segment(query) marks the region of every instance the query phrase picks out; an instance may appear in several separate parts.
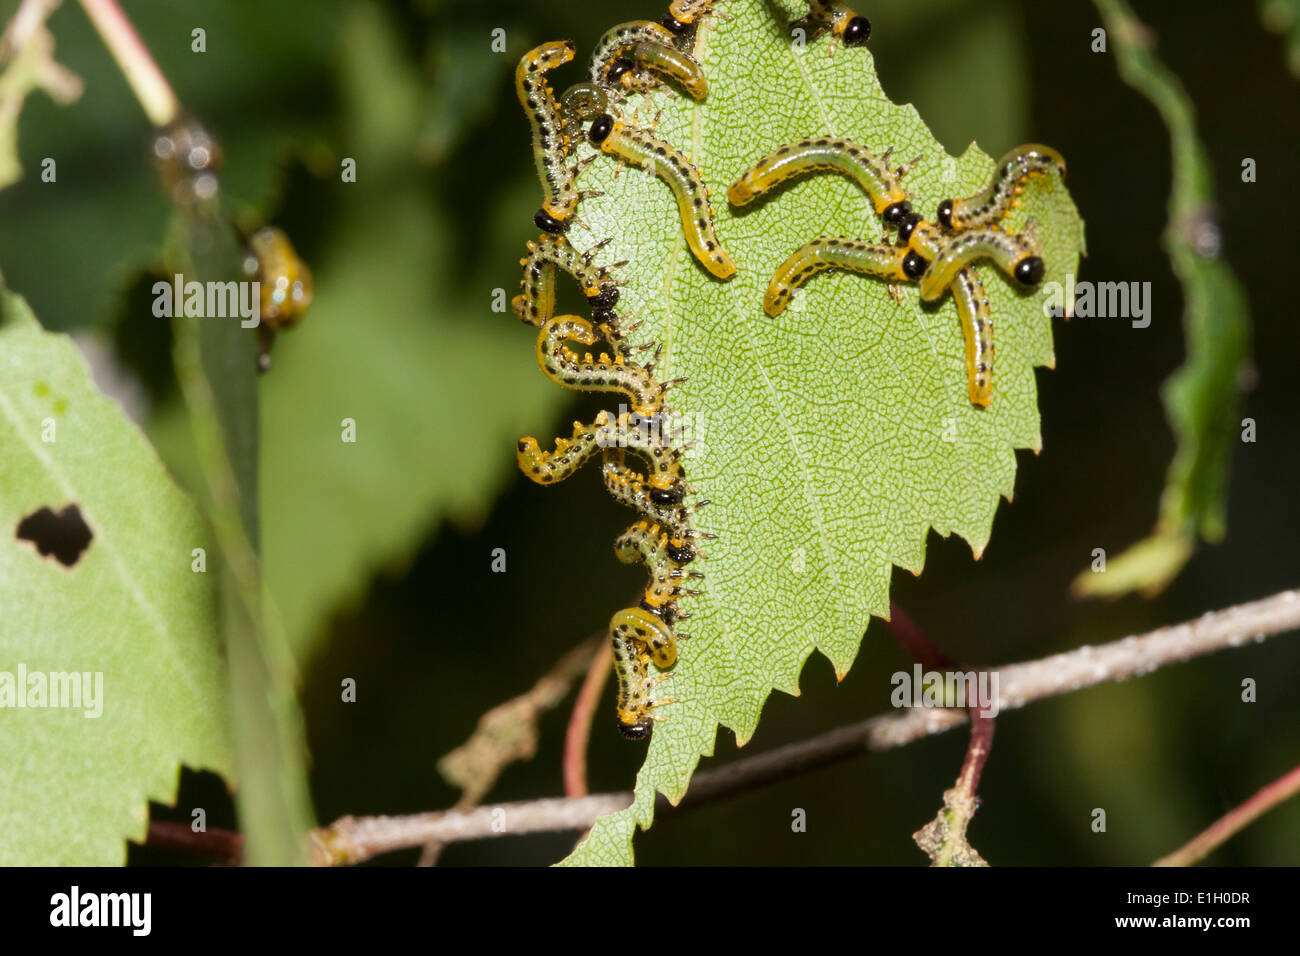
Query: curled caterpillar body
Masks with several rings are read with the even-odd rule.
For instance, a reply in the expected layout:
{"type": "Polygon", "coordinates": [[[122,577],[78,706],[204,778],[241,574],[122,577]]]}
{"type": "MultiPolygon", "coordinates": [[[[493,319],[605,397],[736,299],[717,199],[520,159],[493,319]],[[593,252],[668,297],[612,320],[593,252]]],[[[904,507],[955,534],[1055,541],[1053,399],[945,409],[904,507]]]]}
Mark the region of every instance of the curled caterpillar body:
{"type": "Polygon", "coordinates": [[[676,199],[687,244],[695,257],[711,274],[720,279],[728,279],[736,273],[736,266],[717,238],[708,191],[701,179],[698,169],[679,151],[646,131],[626,126],[607,114],[592,123],[589,135],[592,142],[604,152],[631,166],[651,170],[671,188],[676,199]]]}
{"type": "Polygon", "coordinates": [[[1036,232],[1031,223],[1024,233],[1014,234],[997,227],[986,227],[956,234],[937,254],[921,276],[919,283],[922,300],[930,301],[940,298],[953,282],[958,272],[979,259],[988,258],[1023,287],[1032,288],[1040,284],[1046,268],[1037,248],[1036,232]]]}
{"type": "Polygon", "coordinates": [[[572,435],[569,439],[556,438],[554,451],[542,451],[534,437],[526,436],[517,442],[517,462],[522,472],[534,482],[544,485],[554,484],[567,478],[573,474],[600,449],[600,430],[607,425],[609,414],[601,411],[592,425],[574,421],[572,435]]]}
{"type": "Polygon", "coordinates": [[[581,358],[567,347],[566,341],[575,341],[587,346],[594,345],[599,338],[591,322],[577,316],[566,315],[553,318],[544,324],[538,337],[537,354],[539,364],[547,376],[560,385],[577,390],[618,392],[628,396],[633,412],[641,416],[652,416],[664,409],[665,388],[646,367],[625,362],[621,356],[612,357],[603,353],[596,360],[589,352],[581,358]]]}
{"type": "Polygon", "coordinates": [[[964,337],[969,399],[974,406],[987,407],[991,402],[994,346],[993,341],[993,324],[985,289],[974,265],[959,270],[951,287],[964,337]]]}
{"type": "Polygon", "coordinates": [[[597,43],[591,62],[590,75],[592,83],[620,88],[629,92],[646,92],[660,85],[659,76],[678,83],[694,100],[703,100],[708,94],[708,82],[698,62],[691,56],[675,47],[677,37],[660,24],[642,20],[617,25],[605,33],[597,43]]]}
{"type": "Polygon", "coordinates": [[[742,173],[728,190],[727,197],[733,205],[744,206],[772,189],[795,177],[812,172],[835,172],[850,178],[871,198],[877,214],[882,215],[888,224],[893,224],[912,209],[900,182],[911,164],[892,169],[888,165],[888,153],[878,156],[865,147],[847,140],[823,137],[805,139],[779,147],[742,173]]]}
{"type": "Polygon", "coordinates": [[[556,291],[555,284],[557,269],[564,271],[574,278],[600,321],[607,321],[619,297],[619,291],[611,276],[612,270],[625,263],[616,263],[608,267],[597,267],[591,263],[603,242],[579,255],[564,236],[545,234],[528,243],[528,256],[519,261],[524,270],[521,282],[522,292],[512,300],[512,312],[526,323],[539,328],[551,319],[554,313],[556,291]]]}
{"type": "Polygon", "coordinates": [[[603,87],[594,82],[573,84],[561,94],[558,103],[558,119],[562,136],[569,145],[581,138],[581,123],[593,120],[606,112],[608,108],[608,95],[603,87]]]}
{"type": "Polygon", "coordinates": [[[947,229],[959,232],[995,224],[1005,217],[1018,202],[1018,198],[1029,181],[1037,176],[1054,174],[1064,180],[1066,169],[1065,160],[1058,151],[1040,144],[1025,144],[1009,151],[998,160],[997,169],[987,185],[971,197],[944,200],[938,207],[937,220],[947,229]]]}
{"type": "Polygon", "coordinates": [[[925,267],[925,261],[906,246],[868,243],[857,239],[824,237],[813,240],[796,250],[778,268],[769,283],[764,299],[764,311],[772,317],[780,316],[787,307],[794,290],[802,286],[813,276],[832,269],[842,269],[889,281],[903,282],[915,279],[925,267]]]}
{"type": "Polygon", "coordinates": [[[689,526],[694,509],[681,505],[685,495],[684,483],[678,476],[675,480],[671,475],[662,476],[654,486],[640,473],[627,466],[614,451],[607,451],[602,467],[602,476],[606,489],[615,500],[640,513],[658,525],[685,539],[692,539],[698,536],[689,526]]]}
{"type": "Polygon", "coordinates": [[[635,637],[637,632],[661,635],[655,630],[657,626],[666,635],[672,659],[675,660],[675,645],[670,631],[650,614],[638,608],[630,608],[616,613],[611,620],[610,631],[614,667],[617,679],[617,714],[620,733],[627,739],[642,740],[650,736],[656,719],[652,712],[654,707],[674,701],[670,699],[655,701],[652,689],[669,675],[650,676],[651,650],[647,644],[635,637]]]}
{"type": "Polygon", "coordinates": [[[561,129],[558,108],[546,76],[547,72],[571,61],[576,53],[572,41],[555,41],[542,44],[525,54],[517,66],[515,77],[516,93],[530,124],[534,159],[543,192],[543,204],[533,218],[539,228],[548,233],[559,233],[566,230],[575,211],[580,197],[574,181],[574,171],[566,164],[567,138],[561,129]]]}
{"type": "Polygon", "coordinates": [[[651,580],[644,593],[642,600],[642,608],[656,614],[660,608],[674,607],[682,595],[695,595],[700,593],[685,586],[683,582],[689,578],[702,579],[701,573],[684,571],[684,566],[694,560],[697,555],[692,543],[684,537],[668,535],[659,525],[642,520],[624,532],[616,541],[615,552],[621,562],[628,564],[643,561],[651,573],[651,580]]]}
{"type": "Polygon", "coordinates": [[[858,14],[843,3],[832,0],[807,0],[809,11],[808,16],[795,22],[791,27],[804,29],[809,39],[815,38],[828,29],[848,47],[864,46],[869,40],[871,35],[872,27],[869,19],[858,14]]]}
{"type": "Polygon", "coordinates": [[[671,628],[655,615],[645,609],[637,607],[624,609],[614,615],[610,625],[611,631],[639,644],[647,650],[654,664],[662,670],[672,667],[677,658],[676,638],[671,628]]]}

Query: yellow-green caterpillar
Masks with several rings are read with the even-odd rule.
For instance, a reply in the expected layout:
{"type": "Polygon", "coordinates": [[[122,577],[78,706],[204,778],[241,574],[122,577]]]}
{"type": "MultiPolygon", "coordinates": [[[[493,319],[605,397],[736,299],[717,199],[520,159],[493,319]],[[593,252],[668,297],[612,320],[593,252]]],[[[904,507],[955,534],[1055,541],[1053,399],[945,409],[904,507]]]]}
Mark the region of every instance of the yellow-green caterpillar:
{"type": "Polygon", "coordinates": [[[701,579],[703,574],[685,571],[684,566],[694,560],[697,554],[691,542],[684,537],[670,534],[658,525],[643,519],[624,532],[616,541],[615,552],[621,562],[631,564],[639,560],[645,563],[651,574],[651,580],[642,597],[642,608],[652,611],[674,606],[682,595],[698,595],[698,591],[685,587],[683,581],[690,578],[701,579]]]}
{"type": "Polygon", "coordinates": [[[986,408],[991,402],[994,346],[993,341],[993,324],[985,289],[975,266],[968,266],[958,271],[951,287],[965,341],[965,355],[968,383],[968,394],[971,404],[986,408]]]}
{"type": "Polygon", "coordinates": [[[889,168],[890,151],[878,156],[864,146],[842,139],[821,137],[805,139],[784,145],[765,156],[740,175],[728,190],[728,199],[735,206],[746,205],[794,177],[813,172],[833,172],[846,176],[859,186],[872,200],[875,210],[888,225],[897,225],[912,209],[900,181],[913,164],[889,168]]]}
{"type": "Polygon", "coordinates": [[[1045,266],[1038,249],[1036,229],[1032,221],[1022,234],[1014,234],[995,226],[974,229],[956,234],[938,252],[920,277],[919,284],[922,300],[931,301],[940,298],[953,282],[958,272],[976,260],[988,258],[1024,288],[1033,288],[1041,282],[1045,271],[1045,266]]]}
{"type": "Polygon", "coordinates": [[[586,346],[592,346],[600,339],[591,322],[577,316],[566,315],[552,318],[543,325],[537,340],[537,354],[539,365],[547,376],[560,385],[577,390],[620,392],[630,399],[632,411],[641,416],[653,416],[664,409],[666,386],[655,378],[650,369],[626,362],[620,354],[612,358],[603,352],[595,359],[590,352],[580,357],[567,347],[566,341],[574,341],[586,346]]]}
{"type": "Polygon", "coordinates": [[[653,708],[676,701],[670,699],[654,700],[653,688],[671,675],[650,676],[649,669],[652,658],[651,641],[658,641],[660,648],[659,657],[670,666],[676,659],[675,640],[664,624],[642,608],[627,608],[616,613],[610,621],[610,630],[614,667],[618,682],[617,699],[617,715],[620,732],[627,739],[640,740],[649,736],[657,719],[653,714],[653,708]]]}
{"type": "Polygon", "coordinates": [[[687,244],[695,257],[711,274],[720,279],[728,279],[736,273],[736,266],[718,240],[713,223],[713,214],[707,189],[704,185],[698,169],[678,150],[644,130],[627,126],[606,113],[591,124],[589,139],[604,152],[631,166],[641,169],[650,169],[671,188],[676,199],[687,244]]]}
{"type": "Polygon", "coordinates": [[[809,242],[793,252],[778,268],[770,281],[764,297],[764,311],[774,317],[781,315],[787,307],[794,290],[802,286],[813,276],[832,269],[840,269],[894,282],[901,282],[916,279],[926,267],[926,261],[907,247],[867,242],[846,237],[822,237],[809,242]]]}
{"type": "Polygon", "coordinates": [[[676,37],[665,27],[650,21],[640,20],[617,25],[606,32],[597,43],[590,66],[591,82],[603,86],[611,86],[629,92],[647,92],[659,86],[661,77],[674,81],[695,100],[703,100],[708,94],[708,83],[698,62],[691,56],[675,47],[676,37]]]}
{"type": "Polygon", "coordinates": [[[1065,160],[1058,151],[1040,144],[1025,144],[1010,150],[998,160],[996,170],[986,186],[970,197],[944,200],[937,208],[937,219],[946,229],[958,232],[995,224],[1007,216],[1012,209],[1019,204],[1019,197],[1028,181],[1038,176],[1055,174],[1063,180],[1066,172],[1065,160]]]}
{"type": "Polygon", "coordinates": [[[534,160],[543,192],[543,204],[534,217],[535,224],[545,232],[555,234],[566,230],[581,198],[575,184],[575,172],[565,161],[569,143],[562,129],[557,105],[546,75],[551,70],[570,62],[576,53],[572,41],[553,41],[541,45],[526,53],[518,63],[515,79],[517,97],[530,123],[534,160]]]}
{"type": "Polygon", "coordinates": [[[808,39],[813,39],[829,29],[834,37],[838,38],[848,47],[863,46],[869,41],[872,30],[870,19],[859,15],[843,3],[832,0],[807,0],[809,15],[793,23],[791,27],[805,30],[808,39]]]}
{"type": "Polygon", "coordinates": [[[593,259],[609,240],[605,240],[583,253],[577,253],[565,236],[542,233],[537,240],[528,242],[528,256],[520,260],[523,271],[520,294],[512,300],[512,312],[527,324],[540,327],[554,316],[557,269],[565,271],[579,284],[597,322],[617,328],[617,317],[612,311],[619,298],[619,290],[611,275],[614,270],[626,264],[624,260],[607,266],[593,266],[593,259]]]}

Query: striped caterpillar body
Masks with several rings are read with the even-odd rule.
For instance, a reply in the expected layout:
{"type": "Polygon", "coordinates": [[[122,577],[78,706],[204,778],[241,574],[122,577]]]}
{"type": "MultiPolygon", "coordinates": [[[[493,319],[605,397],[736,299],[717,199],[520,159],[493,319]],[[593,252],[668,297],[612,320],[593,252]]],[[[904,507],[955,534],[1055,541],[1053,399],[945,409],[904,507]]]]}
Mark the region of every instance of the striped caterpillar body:
{"type": "Polygon", "coordinates": [[[696,259],[715,277],[726,280],[735,274],[736,266],[717,238],[713,223],[713,214],[708,191],[702,181],[698,170],[681,152],[644,130],[627,126],[607,114],[593,122],[589,132],[590,141],[604,152],[633,167],[653,170],[673,191],[677,203],[686,241],[696,259]]]}
{"type": "Polygon", "coordinates": [[[869,41],[872,29],[869,19],[856,13],[843,3],[832,0],[807,0],[809,15],[793,23],[791,27],[805,30],[808,39],[813,39],[829,29],[833,35],[849,47],[863,46],[869,41]]]}
{"type": "Polygon", "coordinates": [[[958,272],[976,260],[988,258],[1023,287],[1032,288],[1040,284],[1046,267],[1039,253],[1035,230],[1032,221],[1022,234],[1014,234],[995,226],[981,228],[958,233],[940,249],[919,280],[920,292],[923,300],[930,301],[940,298],[953,282],[958,272]]]}
{"type": "Polygon", "coordinates": [[[649,670],[652,657],[651,641],[659,643],[661,659],[676,661],[675,639],[665,625],[651,614],[639,608],[627,608],[616,613],[609,623],[614,667],[618,682],[617,697],[617,713],[619,730],[626,739],[641,740],[650,736],[656,718],[652,712],[655,707],[676,701],[670,699],[654,700],[653,688],[671,675],[650,675],[649,670]]]}
{"type": "Polygon", "coordinates": [[[842,269],[893,282],[913,280],[921,274],[927,263],[907,246],[870,243],[850,238],[823,237],[813,240],[796,250],[778,267],[769,284],[764,299],[764,311],[774,318],[784,312],[794,291],[816,275],[832,269],[842,269]]]}
{"type": "Polygon", "coordinates": [[[612,312],[619,298],[619,290],[611,275],[612,271],[626,264],[624,260],[605,267],[594,266],[591,261],[609,240],[603,241],[582,254],[576,252],[566,237],[542,233],[537,240],[528,242],[528,256],[519,261],[523,268],[522,291],[511,303],[513,313],[530,326],[540,327],[552,318],[555,306],[557,269],[566,272],[579,284],[597,322],[617,328],[617,316],[612,312]]]}
{"type": "Polygon", "coordinates": [[[1019,197],[1028,182],[1037,176],[1054,174],[1064,180],[1066,169],[1065,159],[1055,149],[1039,144],[1025,144],[1009,151],[998,160],[997,169],[987,185],[973,196],[963,199],[948,199],[939,204],[936,218],[946,229],[959,232],[995,224],[1007,216],[1019,202],[1019,197]]]}
{"type": "Polygon", "coordinates": [[[542,451],[534,437],[526,436],[517,442],[517,459],[521,472],[537,483],[547,485],[559,482],[573,474],[599,450],[632,450],[647,462],[649,475],[643,482],[646,493],[660,499],[684,496],[681,468],[681,450],[668,443],[656,427],[658,416],[646,417],[634,412],[626,412],[615,418],[607,411],[600,411],[591,425],[575,422],[571,438],[556,438],[554,452],[542,451]]]}
{"type": "Polygon", "coordinates": [[[517,66],[515,77],[516,93],[530,124],[534,159],[543,192],[543,204],[534,217],[535,224],[546,233],[559,233],[566,230],[581,198],[574,182],[575,172],[566,163],[568,142],[560,127],[559,111],[546,76],[547,72],[571,61],[576,53],[572,41],[556,41],[543,44],[525,54],[517,66]]]}
{"type": "Polygon", "coordinates": [[[598,83],[591,82],[575,84],[566,89],[558,101],[558,117],[560,132],[567,145],[575,144],[581,137],[581,123],[596,119],[607,111],[609,100],[606,90],[598,83]]]}
{"type": "Polygon", "coordinates": [[[975,266],[967,266],[958,272],[951,287],[964,337],[969,401],[977,407],[988,407],[991,403],[993,360],[995,348],[993,344],[993,325],[986,292],[975,266]]]}
{"type": "Polygon", "coordinates": [[[687,489],[680,477],[665,473],[654,477],[650,480],[625,464],[620,449],[607,449],[602,466],[602,476],[606,489],[616,501],[644,515],[653,522],[684,538],[702,537],[690,528],[691,517],[700,506],[687,507],[682,504],[687,489]]]}
{"type": "Polygon", "coordinates": [[[629,397],[633,412],[642,416],[652,416],[663,410],[666,386],[657,380],[649,368],[625,362],[621,354],[612,358],[603,352],[596,360],[589,352],[580,358],[568,348],[565,341],[575,341],[589,347],[600,340],[591,322],[576,316],[566,315],[553,318],[542,325],[537,344],[538,363],[547,376],[562,386],[578,390],[619,392],[629,397]]]}
{"type": "Polygon", "coordinates": [[[698,61],[675,46],[676,36],[660,24],[642,20],[621,24],[610,29],[598,41],[591,61],[590,72],[591,81],[597,85],[614,87],[629,92],[647,92],[661,85],[659,77],[673,80],[695,100],[703,100],[708,94],[708,84],[698,61]]]}
{"type": "Polygon", "coordinates": [[[890,151],[878,156],[865,147],[847,140],[822,137],[805,139],[779,147],[742,173],[728,190],[728,199],[735,206],[747,205],[774,188],[797,176],[813,172],[836,172],[852,180],[871,198],[876,212],[889,225],[895,225],[912,211],[900,181],[913,164],[909,163],[892,170],[889,166],[890,151]]]}
{"type": "Polygon", "coordinates": [[[573,432],[570,438],[556,438],[554,451],[542,451],[534,437],[526,436],[517,442],[517,460],[520,470],[535,483],[546,485],[557,483],[571,476],[598,451],[601,431],[608,423],[608,413],[601,411],[592,426],[579,422],[573,422],[573,432]]]}
{"type": "Polygon", "coordinates": [[[687,538],[670,535],[657,525],[643,520],[624,532],[617,540],[615,546],[616,556],[625,564],[643,561],[651,573],[651,581],[644,593],[641,604],[643,608],[662,617],[658,612],[667,607],[674,608],[679,598],[684,595],[696,595],[700,592],[684,587],[683,581],[690,578],[701,579],[703,574],[682,569],[697,557],[696,550],[687,538]]]}

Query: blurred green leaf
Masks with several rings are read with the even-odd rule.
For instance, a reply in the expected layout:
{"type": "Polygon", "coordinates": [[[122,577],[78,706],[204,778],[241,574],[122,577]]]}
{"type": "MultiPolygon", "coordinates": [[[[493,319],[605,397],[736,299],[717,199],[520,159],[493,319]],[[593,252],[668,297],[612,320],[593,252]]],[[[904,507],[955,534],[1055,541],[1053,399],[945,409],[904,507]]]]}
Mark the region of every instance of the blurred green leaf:
{"type": "MultiPolygon", "coordinates": [[[[62,62],[85,80],[85,93],[72,107],[61,107],[40,96],[29,99],[20,118],[18,148],[23,166],[36,171],[46,156],[57,162],[57,181],[47,184],[32,174],[0,194],[0,263],[11,287],[22,290],[49,328],[64,329],[105,323],[115,315],[124,291],[140,272],[156,264],[169,213],[149,160],[150,125],[117,67],[77,3],[63,3],[48,21],[62,62]]],[[[329,67],[343,0],[281,0],[274,4],[235,4],[206,0],[177,4],[167,0],[132,0],[123,6],[186,109],[204,120],[222,142],[226,158],[221,180],[228,200],[242,216],[264,214],[281,189],[282,164],[294,145],[313,141],[325,133],[330,100],[329,67]],[[191,52],[191,29],[206,29],[206,53],[191,52]]]]}
{"type": "Polygon", "coordinates": [[[1300,79],[1300,0],[1258,0],[1259,14],[1261,21],[1267,29],[1284,36],[1287,46],[1286,56],[1288,68],[1293,75],[1300,79]]]}
{"type": "Polygon", "coordinates": [[[516,330],[491,311],[492,282],[446,267],[457,258],[455,229],[431,198],[427,173],[415,163],[421,111],[421,76],[401,51],[395,28],[373,5],[357,5],[348,23],[343,86],[349,125],[346,154],[357,161],[356,183],[335,182],[340,225],[315,263],[315,300],[302,326],[277,344],[272,371],[264,377],[262,484],[266,577],[292,646],[302,660],[331,614],[364,596],[374,573],[401,566],[442,519],[480,520],[496,491],[513,477],[513,443],[529,427],[545,427],[567,398],[539,376],[529,350],[519,350],[516,330]],[[343,441],[344,419],[356,422],[356,443],[343,441]]]}
{"type": "Polygon", "coordinates": [[[0,291],[0,479],[0,574],[5,584],[0,613],[0,668],[12,674],[22,665],[30,673],[102,672],[102,716],[88,718],[81,709],[4,709],[0,718],[0,744],[9,770],[0,797],[0,863],[7,865],[118,865],[126,860],[126,840],[142,841],[148,821],[148,801],[175,802],[180,764],[230,775],[232,760],[227,736],[224,673],[217,629],[216,574],[192,572],[193,548],[211,549],[207,532],[192,502],[176,488],[146,441],[117,405],[96,392],[84,363],[67,337],[43,332],[22,298],[0,291]],[[46,506],[57,513],[75,504],[94,536],[85,552],[69,568],[14,536],[21,519],[46,506]],[[45,421],[53,421],[54,441],[44,441],[45,421]]]}
{"type": "MultiPolygon", "coordinates": [[[[921,572],[928,530],[964,536],[977,556],[987,543],[999,498],[1013,493],[1016,449],[1040,447],[1034,366],[1053,363],[1051,328],[1040,296],[1021,296],[995,268],[983,269],[998,336],[994,404],[984,411],[968,404],[962,333],[950,298],[936,310],[922,309],[914,286],[896,303],[883,283],[839,272],[814,279],[805,290],[805,307],[770,320],[761,310],[762,295],[773,270],[797,245],[822,234],[880,238],[882,227],[867,198],[841,177],[816,177],[787,187],[754,210],[735,216],[722,198],[726,185],[745,167],[778,144],[816,134],[844,136],[902,160],[923,157],[906,181],[917,210],[933,209],[944,196],[970,194],[987,180],[994,162],[973,147],[956,159],[947,156],[912,107],[890,103],[876,81],[871,53],[840,47],[832,58],[825,38],[796,51],[786,38],[786,26],[803,5],[783,1],[784,20],[763,0],[738,1],[701,29],[696,47],[712,85],[705,104],[658,95],[638,110],[646,118],[663,108],[658,134],[692,156],[712,189],[720,237],[740,268],[737,278],[721,284],[698,267],[685,246],[673,197],[663,183],[601,157],[582,180],[584,188],[604,189],[606,196],[584,202],[573,240],[580,249],[613,236],[602,258],[629,260],[620,307],[644,323],[636,338],[664,343],[661,376],[690,378],[672,397],[700,443],[686,455],[688,477],[699,498],[712,501],[695,523],[719,538],[708,543],[702,596],[683,600],[693,619],[665,693],[681,702],[662,707],[630,808],[599,821],[566,863],[630,863],[633,830],[651,825],[656,790],[680,801],[700,756],[712,754],[718,724],[732,729],[742,744],[752,736],[771,689],[797,694],[804,660],[818,648],[844,676],[856,656],[869,617],[886,615],[892,566],[921,572]]],[[[1082,225],[1065,188],[1043,178],[1030,185],[1011,226],[1022,227],[1031,212],[1041,230],[1049,283],[1076,269],[1083,242],[1082,225]]]]}
{"type": "Polygon", "coordinates": [[[1213,211],[1215,199],[1210,160],[1198,136],[1194,107],[1176,76],[1153,54],[1154,38],[1122,0],[1094,0],[1105,21],[1122,79],[1155,105],[1171,134],[1173,177],[1165,242],[1184,295],[1184,330],[1188,353],[1187,362],[1166,381],[1161,395],[1179,447],[1167,473],[1158,522],[1152,536],[1110,560],[1104,575],[1085,571],[1076,578],[1072,590],[1079,595],[1113,596],[1138,589],[1148,596],[1158,593],[1176,576],[1194,552],[1198,539],[1219,542],[1226,532],[1226,499],[1232,446],[1238,438],[1239,378],[1249,355],[1251,332],[1246,294],[1228,265],[1219,258],[1221,240],[1213,211]]]}

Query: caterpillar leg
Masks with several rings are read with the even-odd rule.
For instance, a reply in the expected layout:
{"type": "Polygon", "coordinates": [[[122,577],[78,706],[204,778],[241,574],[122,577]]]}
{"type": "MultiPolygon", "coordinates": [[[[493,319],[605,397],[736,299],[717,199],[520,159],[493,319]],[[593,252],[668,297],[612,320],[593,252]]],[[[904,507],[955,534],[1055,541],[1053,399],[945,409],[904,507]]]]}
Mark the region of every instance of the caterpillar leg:
{"type": "Polygon", "coordinates": [[[678,150],[644,130],[627,126],[607,114],[592,123],[589,133],[590,141],[607,154],[630,166],[652,170],[674,192],[686,241],[693,255],[711,274],[720,279],[728,279],[736,273],[736,266],[719,241],[713,223],[714,218],[708,191],[704,185],[698,169],[678,150]]]}
{"type": "Polygon", "coordinates": [[[913,210],[900,181],[918,160],[890,169],[888,153],[877,155],[865,147],[847,140],[822,137],[801,140],[781,146],[744,171],[728,189],[727,196],[732,205],[745,206],[791,179],[813,172],[834,172],[849,178],[871,198],[876,211],[888,225],[895,225],[913,210]]]}
{"type": "Polygon", "coordinates": [[[991,402],[994,346],[993,341],[993,324],[985,289],[975,267],[970,265],[957,273],[952,289],[964,338],[969,400],[977,407],[987,407],[991,402]]]}
{"type": "Polygon", "coordinates": [[[541,450],[535,438],[530,436],[520,439],[517,445],[517,460],[520,470],[534,482],[545,485],[553,484],[568,478],[600,449],[599,438],[602,428],[607,426],[608,413],[600,412],[592,426],[574,421],[572,437],[568,439],[556,438],[554,451],[547,452],[541,450]]]}
{"type": "Polygon", "coordinates": [[[979,259],[990,259],[1024,289],[1034,288],[1041,282],[1045,272],[1045,265],[1039,253],[1036,229],[1032,221],[1021,234],[1014,234],[995,226],[990,226],[959,233],[942,247],[920,277],[919,284],[922,300],[931,301],[939,299],[952,284],[958,272],[979,259]]]}
{"type": "Polygon", "coordinates": [[[883,244],[875,244],[849,238],[822,237],[811,241],[795,251],[779,266],[769,284],[764,299],[764,309],[768,315],[775,317],[784,312],[795,289],[801,287],[813,276],[832,269],[841,269],[894,282],[902,282],[917,278],[925,266],[924,260],[909,248],[883,244]]]}
{"type": "Polygon", "coordinates": [[[600,340],[591,322],[576,316],[560,316],[545,322],[538,336],[537,353],[539,365],[549,378],[562,386],[578,390],[619,392],[629,397],[634,412],[641,416],[652,416],[664,409],[665,388],[647,368],[625,362],[621,354],[612,358],[603,352],[595,359],[589,352],[580,358],[564,343],[574,341],[589,346],[600,340]]]}
{"type": "Polygon", "coordinates": [[[940,203],[937,212],[937,220],[946,229],[959,232],[996,224],[1020,203],[1019,197],[1030,180],[1041,175],[1055,175],[1063,180],[1066,172],[1065,160],[1058,151],[1040,144],[1024,144],[1009,151],[998,160],[995,172],[984,188],[968,198],[947,199],[940,203]]]}
{"type": "Polygon", "coordinates": [[[548,72],[571,61],[576,53],[572,41],[558,41],[543,44],[526,53],[516,68],[515,83],[517,96],[530,124],[535,165],[543,191],[543,204],[534,217],[535,224],[545,232],[556,234],[564,232],[568,228],[580,198],[575,183],[575,172],[564,160],[571,144],[561,127],[558,107],[547,78],[548,72]]]}

